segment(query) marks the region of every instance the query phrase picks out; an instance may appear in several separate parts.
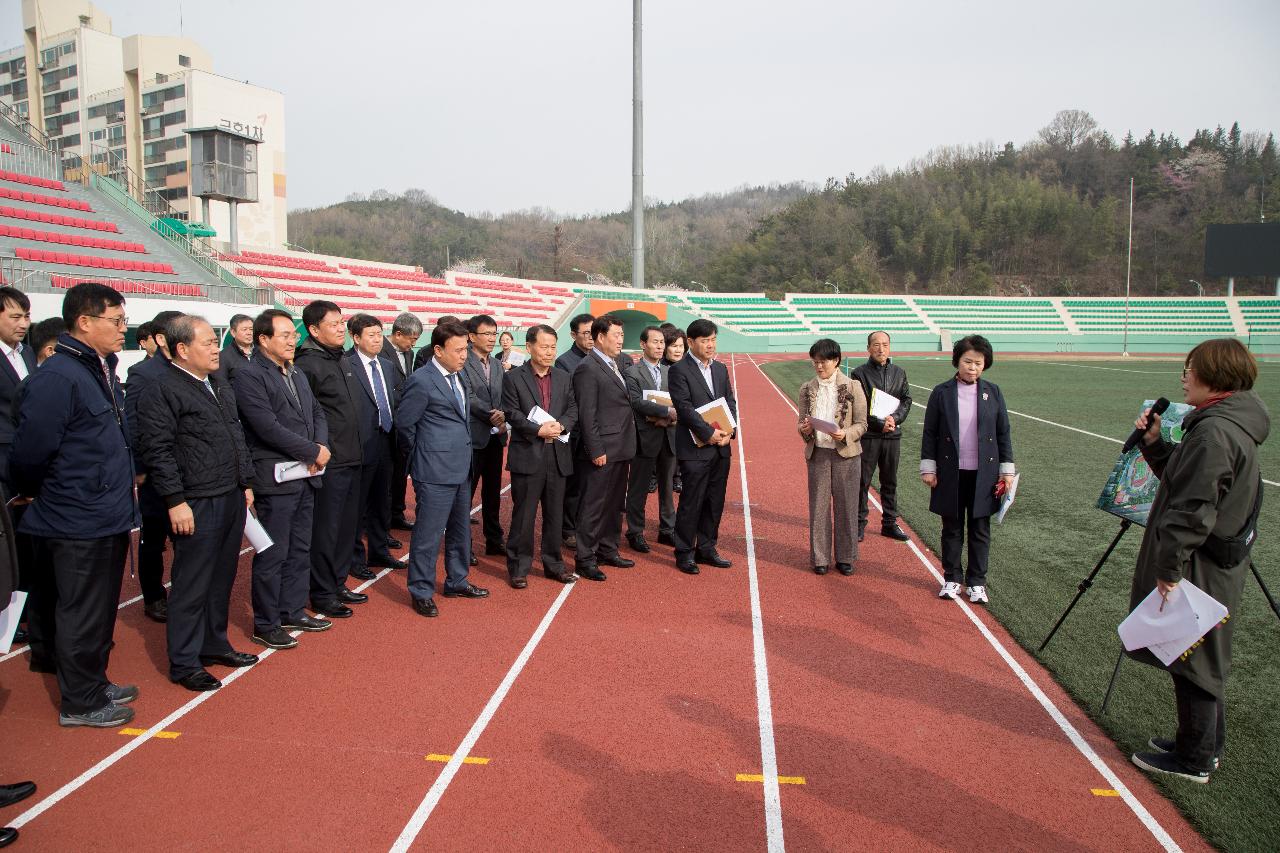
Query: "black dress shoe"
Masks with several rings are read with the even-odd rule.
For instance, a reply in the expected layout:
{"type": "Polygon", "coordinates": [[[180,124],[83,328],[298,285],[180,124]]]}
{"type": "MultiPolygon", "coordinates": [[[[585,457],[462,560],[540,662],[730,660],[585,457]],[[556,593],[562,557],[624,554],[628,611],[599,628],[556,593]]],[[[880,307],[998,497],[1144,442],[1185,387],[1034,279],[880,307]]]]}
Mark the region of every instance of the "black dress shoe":
{"type": "Polygon", "coordinates": [[[393,549],[396,550],[401,549],[405,546],[402,541],[394,538],[389,538],[387,541],[387,545],[389,549],[393,549]]]}
{"type": "Polygon", "coordinates": [[[897,541],[909,541],[910,537],[896,524],[883,527],[881,531],[881,535],[887,538],[893,539],[897,541]]]}
{"type": "Polygon", "coordinates": [[[859,526],[857,533],[857,541],[860,542],[864,541],[865,533],[865,526],[859,526]]]}
{"type": "Polygon", "coordinates": [[[828,566],[824,565],[815,565],[813,568],[814,573],[818,575],[826,575],[828,572],[828,566]]]}
{"type": "Polygon", "coordinates": [[[376,573],[369,568],[357,566],[349,569],[349,576],[362,580],[371,580],[376,577],[376,573]]]}
{"type": "Polygon", "coordinates": [[[151,620],[159,623],[163,623],[167,622],[167,599],[158,599],[158,600],[144,604],[144,615],[151,620]]]}
{"type": "Polygon", "coordinates": [[[562,536],[562,545],[563,547],[571,550],[576,549],[577,541],[575,534],[566,534],[562,536]]]}
{"type": "Polygon", "coordinates": [[[525,589],[527,586],[527,580],[524,576],[517,578],[511,578],[509,581],[509,585],[514,589],[525,589]]]}
{"type": "Polygon", "coordinates": [[[651,494],[656,492],[658,487],[658,483],[656,475],[652,475],[647,488],[647,492],[651,494]]]}
{"type": "Polygon", "coordinates": [[[569,584],[575,582],[576,578],[572,572],[567,571],[558,572],[544,569],[544,577],[565,584],[569,584]]]}
{"type": "Polygon", "coordinates": [[[692,575],[696,575],[700,573],[700,570],[695,562],[690,559],[685,559],[683,560],[677,561],[676,566],[678,570],[686,574],[692,575]]]}
{"type": "Polygon", "coordinates": [[[680,475],[676,473],[673,478],[673,492],[678,494],[682,492],[682,479],[680,475]]]}
{"type": "Polygon", "coordinates": [[[10,806],[32,795],[37,790],[36,783],[29,781],[0,786],[0,807],[10,806]]]}
{"type": "Polygon", "coordinates": [[[651,548],[645,539],[642,535],[627,536],[628,545],[631,549],[639,553],[651,553],[651,548]]]}
{"type": "Polygon", "coordinates": [[[369,565],[372,568],[381,567],[396,570],[404,570],[408,568],[408,562],[405,560],[398,559],[391,555],[385,555],[370,560],[369,565]]]}
{"type": "Polygon", "coordinates": [[[345,603],[364,603],[368,601],[368,595],[363,593],[354,592],[342,586],[338,591],[337,596],[338,601],[345,603]]]}
{"type": "Polygon", "coordinates": [[[298,643],[297,639],[293,637],[282,628],[277,628],[266,632],[255,632],[252,636],[252,640],[267,647],[277,649],[288,649],[296,647],[298,643]]]}
{"type": "Polygon", "coordinates": [[[469,583],[462,588],[455,590],[451,590],[447,588],[443,591],[443,596],[451,598],[457,597],[470,598],[483,598],[488,597],[489,591],[469,583]]]}
{"type": "Polygon", "coordinates": [[[0,829],[0,847],[8,846],[17,840],[19,833],[17,829],[10,827],[4,827],[0,829]]]}
{"type": "Polygon", "coordinates": [[[576,575],[582,578],[593,581],[605,581],[608,577],[600,570],[594,566],[583,566],[574,568],[576,575]]]}
{"type": "Polygon", "coordinates": [[[438,609],[433,598],[424,599],[412,598],[412,607],[415,612],[424,617],[434,617],[438,616],[438,609]]]}
{"type": "Polygon", "coordinates": [[[671,534],[659,533],[657,540],[658,544],[674,547],[675,544],[673,535],[671,534]]]}
{"type": "Polygon", "coordinates": [[[335,618],[349,618],[354,614],[352,609],[336,601],[331,603],[319,604],[313,602],[311,609],[325,617],[332,619],[335,618]]]}
{"type": "Polygon", "coordinates": [[[469,560],[469,566],[473,567],[478,566],[479,562],[477,557],[473,554],[469,560]]]}
{"type": "Polygon", "coordinates": [[[713,551],[708,554],[699,554],[695,562],[719,568],[728,568],[732,566],[732,562],[713,551]]]}
{"type": "Polygon", "coordinates": [[[256,655],[235,651],[214,655],[200,655],[200,663],[206,666],[217,665],[235,668],[250,666],[257,663],[259,659],[256,655]]]}
{"type": "Polygon", "coordinates": [[[500,542],[488,542],[485,547],[485,554],[495,556],[504,556],[506,553],[506,548],[504,543],[500,542]]]}
{"type": "Polygon", "coordinates": [[[621,556],[620,554],[617,554],[608,556],[598,557],[598,564],[606,565],[619,568],[630,568],[635,566],[635,561],[621,556]]]}
{"type": "Polygon", "coordinates": [[[281,628],[285,630],[300,630],[306,632],[322,632],[332,628],[332,623],[327,620],[312,617],[304,613],[302,616],[296,619],[283,619],[281,622],[281,628]]]}
{"type": "Polygon", "coordinates": [[[201,692],[216,690],[222,687],[222,683],[205,670],[202,669],[182,677],[175,682],[192,691],[201,692]]]}
{"type": "Polygon", "coordinates": [[[854,569],[852,564],[847,563],[837,562],[836,569],[842,576],[850,576],[854,574],[854,569]]]}
{"type": "Polygon", "coordinates": [[[469,522],[472,525],[480,525],[480,520],[474,515],[470,517],[469,522]]]}
{"type": "Polygon", "coordinates": [[[26,643],[29,638],[28,630],[21,628],[15,630],[12,642],[14,644],[26,643]]]}
{"type": "Polygon", "coordinates": [[[390,527],[392,529],[409,531],[413,529],[413,523],[409,521],[403,516],[399,516],[392,520],[390,527]]]}

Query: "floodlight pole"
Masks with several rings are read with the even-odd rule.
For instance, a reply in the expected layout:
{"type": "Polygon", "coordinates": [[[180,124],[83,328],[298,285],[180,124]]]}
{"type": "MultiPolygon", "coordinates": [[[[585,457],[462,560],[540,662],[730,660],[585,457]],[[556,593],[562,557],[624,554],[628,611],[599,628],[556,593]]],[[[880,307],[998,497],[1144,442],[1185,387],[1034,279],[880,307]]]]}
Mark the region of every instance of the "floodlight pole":
{"type": "Polygon", "coordinates": [[[636,288],[645,288],[644,215],[643,172],[643,110],[642,87],[642,0],[633,0],[633,182],[632,217],[633,221],[632,286],[636,288]]]}
{"type": "Polygon", "coordinates": [[[1127,269],[1126,274],[1125,309],[1124,333],[1123,338],[1123,355],[1128,356],[1127,346],[1130,311],[1130,298],[1132,255],[1133,212],[1134,204],[1134,180],[1131,176],[1130,189],[1130,201],[1128,235],[1127,269]]]}

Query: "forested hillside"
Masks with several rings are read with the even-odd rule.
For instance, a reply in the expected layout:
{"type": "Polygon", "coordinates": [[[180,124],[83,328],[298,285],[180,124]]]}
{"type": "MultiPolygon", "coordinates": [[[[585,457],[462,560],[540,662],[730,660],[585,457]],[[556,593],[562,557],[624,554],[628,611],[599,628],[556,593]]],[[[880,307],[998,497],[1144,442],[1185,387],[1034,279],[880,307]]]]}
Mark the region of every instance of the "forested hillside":
{"type": "MultiPolygon", "coordinates": [[[[1225,284],[1201,278],[1205,227],[1208,223],[1275,221],[1280,214],[1280,181],[1274,135],[1238,127],[1196,130],[1185,143],[1172,133],[1129,135],[1118,141],[1099,129],[1087,112],[1060,112],[1032,143],[943,148],[900,169],[829,181],[823,189],[797,184],[744,190],[647,208],[647,283],[704,283],[713,290],[881,292],[1066,295],[1123,293],[1125,279],[1130,177],[1134,183],[1133,289],[1136,294],[1194,294],[1193,278],[1215,293],[1225,284]]],[[[317,251],[417,264],[436,272],[450,261],[484,259],[489,270],[506,274],[582,282],[574,267],[622,282],[630,278],[629,214],[567,219],[542,210],[474,218],[443,208],[419,190],[397,196],[381,193],[325,208],[291,213],[289,230],[296,244],[317,251]]],[[[1237,292],[1269,292],[1274,282],[1237,280],[1237,292]]]]}

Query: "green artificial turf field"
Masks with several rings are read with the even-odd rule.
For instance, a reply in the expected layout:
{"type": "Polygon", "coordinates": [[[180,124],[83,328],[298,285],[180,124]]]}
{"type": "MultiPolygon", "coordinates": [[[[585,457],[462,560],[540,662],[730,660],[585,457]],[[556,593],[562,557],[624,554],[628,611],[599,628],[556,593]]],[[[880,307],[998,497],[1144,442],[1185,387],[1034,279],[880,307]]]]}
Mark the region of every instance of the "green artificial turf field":
{"type": "MultiPolygon", "coordinates": [[[[991,611],[1114,739],[1121,753],[1108,757],[1114,761],[1144,747],[1150,735],[1173,736],[1175,720],[1171,681],[1156,669],[1126,660],[1106,715],[1100,711],[1103,695],[1120,647],[1115,628],[1127,613],[1128,593],[1143,528],[1132,527],[1044,653],[1035,652],[1119,528],[1119,519],[1095,508],[1100,491],[1120,453],[1120,444],[1063,428],[1067,426],[1124,440],[1143,400],[1163,396],[1180,403],[1180,361],[1123,361],[1001,360],[998,352],[994,366],[983,376],[1001,387],[1010,413],[1014,454],[1021,477],[1017,500],[1003,525],[993,525],[989,586],[991,611]]],[[[1280,840],[1280,624],[1251,575],[1236,620],[1232,672],[1227,690],[1228,740],[1222,768],[1207,786],[1172,780],[1158,782],[1210,842],[1224,850],[1276,850],[1280,840]]],[[[899,512],[936,553],[941,530],[939,519],[928,511],[928,490],[917,477],[923,408],[916,406],[908,419],[900,463],[899,512]]],[[[1267,485],[1253,560],[1273,595],[1280,596],[1280,487],[1267,485]]],[[[955,374],[949,357],[896,359],[907,371],[916,404],[926,403],[930,388],[955,374]]],[[[804,360],[766,364],[764,370],[794,399],[800,385],[814,374],[809,362],[804,360]]],[[[1256,388],[1273,414],[1280,411],[1280,365],[1262,365],[1256,388]]],[[[1280,482],[1280,436],[1273,436],[1261,449],[1264,479],[1280,482]]],[[[851,354],[850,367],[866,358],[851,354]]]]}

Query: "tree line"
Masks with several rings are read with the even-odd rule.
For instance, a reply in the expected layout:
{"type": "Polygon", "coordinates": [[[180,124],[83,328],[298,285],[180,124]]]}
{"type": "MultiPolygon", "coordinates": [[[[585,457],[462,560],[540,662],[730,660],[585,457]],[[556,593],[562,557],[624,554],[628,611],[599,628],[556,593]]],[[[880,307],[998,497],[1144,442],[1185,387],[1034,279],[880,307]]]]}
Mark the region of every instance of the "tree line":
{"type": "MultiPolygon", "coordinates": [[[[1274,134],[1230,128],[1197,129],[1186,142],[1169,132],[1113,139],[1086,111],[1062,110],[1029,144],[947,146],[891,172],[881,169],[815,186],[798,183],[741,189],[670,204],[646,204],[646,282],[723,291],[981,294],[1106,295],[1123,294],[1127,259],[1130,178],[1134,188],[1132,289],[1135,293],[1161,295],[1194,294],[1194,278],[1209,292],[1225,290],[1225,283],[1201,277],[1206,224],[1275,221],[1280,214],[1280,180],[1274,134]]],[[[567,219],[542,209],[473,217],[445,208],[420,189],[400,195],[380,191],[328,207],[290,213],[289,226],[294,244],[317,252],[415,264],[433,272],[461,262],[507,275],[582,283],[586,272],[596,281],[626,282],[630,277],[630,212],[567,219]]],[[[1270,292],[1275,282],[1237,280],[1237,292],[1270,292]]]]}

